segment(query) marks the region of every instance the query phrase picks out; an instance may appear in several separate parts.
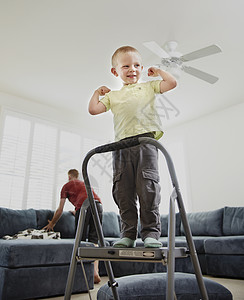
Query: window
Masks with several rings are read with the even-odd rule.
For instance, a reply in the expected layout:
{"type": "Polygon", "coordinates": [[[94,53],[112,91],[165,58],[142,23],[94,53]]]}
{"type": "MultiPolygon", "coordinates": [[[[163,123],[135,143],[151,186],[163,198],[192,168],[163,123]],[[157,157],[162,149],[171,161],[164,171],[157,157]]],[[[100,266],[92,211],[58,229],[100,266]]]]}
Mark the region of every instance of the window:
{"type": "MultiPolygon", "coordinates": [[[[3,126],[0,153],[0,187],[1,193],[0,206],[16,209],[34,208],[37,209],[56,209],[59,202],[59,196],[61,187],[67,180],[67,171],[72,168],[80,170],[81,164],[81,143],[82,139],[80,135],[62,128],[56,124],[52,124],[40,119],[6,110],[3,115],[3,126]]],[[[68,201],[66,209],[73,209],[73,206],[69,206],[68,201]]]]}
{"type": "Polygon", "coordinates": [[[56,169],[56,158],[58,154],[58,147],[57,143],[58,133],[58,129],[53,126],[51,126],[34,122],[33,135],[32,134],[31,148],[28,169],[28,179],[26,183],[26,191],[27,207],[42,208],[40,207],[52,208],[52,201],[54,194],[55,196],[53,187],[55,183],[56,169]]]}
{"type": "Polygon", "coordinates": [[[17,208],[22,208],[22,204],[23,200],[25,180],[27,167],[27,160],[29,148],[29,143],[31,126],[31,122],[23,119],[18,118],[13,116],[7,115],[5,119],[2,140],[0,156],[0,175],[1,205],[6,207],[17,208]]]}

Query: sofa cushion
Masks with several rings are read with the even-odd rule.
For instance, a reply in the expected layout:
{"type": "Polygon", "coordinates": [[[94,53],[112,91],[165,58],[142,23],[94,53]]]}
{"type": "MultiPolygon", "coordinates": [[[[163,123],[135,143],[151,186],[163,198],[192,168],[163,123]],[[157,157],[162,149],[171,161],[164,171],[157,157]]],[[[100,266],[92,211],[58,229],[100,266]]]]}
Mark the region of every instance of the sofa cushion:
{"type": "MultiPolygon", "coordinates": [[[[47,266],[42,266],[23,268],[9,269],[11,268],[0,268],[0,299],[4,300],[37,299],[42,299],[48,297],[64,295],[69,269],[69,265],[61,265],[51,266],[45,265],[47,266]]],[[[73,293],[87,292],[86,284],[81,266],[77,265],[72,292],[73,293]]],[[[84,263],[84,267],[90,290],[94,288],[94,267],[92,263],[84,263]]]]}
{"type": "MultiPolygon", "coordinates": [[[[60,232],[61,236],[61,238],[74,238],[75,236],[75,219],[74,215],[70,212],[68,211],[64,211],[61,216],[54,228],[55,233],[56,232],[60,232]]],[[[54,212],[55,211],[42,209],[40,210],[36,210],[37,222],[37,229],[41,229],[48,224],[48,220],[51,220],[53,216],[54,212]]]]}
{"type": "Polygon", "coordinates": [[[244,207],[224,207],[223,220],[223,234],[226,235],[244,235],[244,207]]]}
{"type": "MultiPolygon", "coordinates": [[[[215,210],[203,212],[187,213],[187,217],[191,230],[193,236],[221,236],[223,235],[222,231],[223,219],[223,208],[215,210]]],[[[184,234],[184,230],[182,222],[181,224],[181,232],[183,236],[184,234]]]]}
{"type": "Polygon", "coordinates": [[[64,211],[61,216],[56,225],[54,228],[56,232],[60,232],[61,234],[61,239],[64,238],[64,239],[69,238],[74,238],[76,230],[75,229],[75,217],[72,213],[68,211],[64,211]]]}
{"type": "Polygon", "coordinates": [[[36,210],[37,225],[37,229],[41,229],[48,224],[48,220],[51,220],[53,216],[54,212],[55,211],[44,209],[39,209],[41,210],[36,210]]]}
{"type": "Polygon", "coordinates": [[[207,254],[228,255],[244,255],[244,236],[225,236],[221,237],[208,239],[206,239],[204,243],[205,253],[207,254]]]}
{"type": "Polygon", "coordinates": [[[120,237],[120,228],[119,224],[118,215],[114,212],[103,212],[103,220],[102,225],[103,233],[105,237],[120,237]]]}
{"type": "MultiPolygon", "coordinates": [[[[47,265],[60,265],[69,264],[70,262],[72,251],[73,249],[74,239],[47,240],[34,239],[30,240],[0,240],[0,265],[3,267],[13,268],[47,265]]],[[[93,246],[93,244],[85,242],[81,242],[81,245],[85,246],[86,245],[93,246]]]]}
{"type": "MultiPolygon", "coordinates": [[[[197,254],[205,254],[204,243],[206,239],[206,237],[207,236],[194,236],[192,237],[197,254]]],[[[185,247],[189,248],[189,247],[187,243],[186,238],[185,236],[178,236],[177,238],[176,236],[175,243],[176,247],[185,247]]],[[[207,237],[209,239],[213,238],[211,237],[207,237]]]]}
{"type": "MultiPolygon", "coordinates": [[[[232,278],[244,279],[244,256],[242,255],[222,255],[206,254],[206,260],[207,274],[209,275],[221,277],[232,278]]],[[[239,299],[243,299],[243,297],[241,298],[236,298],[239,299]]]]}
{"type": "Polygon", "coordinates": [[[36,213],[34,209],[20,210],[16,210],[0,207],[0,237],[2,237],[6,235],[13,235],[19,232],[20,231],[30,228],[36,229],[37,228],[36,217],[36,213]]]}
{"type": "MultiPolygon", "coordinates": [[[[214,237],[198,236],[192,236],[196,251],[197,251],[197,254],[205,254],[204,243],[206,239],[210,239],[214,237]]],[[[189,248],[187,241],[185,236],[176,236],[175,239],[175,246],[178,247],[184,247],[189,248]]],[[[166,237],[160,237],[159,240],[163,245],[163,247],[167,247],[168,243],[168,238],[166,237]]]]}
{"type": "MultiPolygon", "coordinates": [[[[161,228],[161,237],[169,236],[168,235],[168,214],[163,214],[160,216],[161,228]]],[[[175,216],[175,234],[176,236],[180,236],[181,235],[180,226],[181,222],[181,218],[179,213],[176,213],[175,216]]]]}
{"type": "MultiPolygon", "coordinates": [[[[117,289],[119,296],[120,300],[131,300],[138,299],[149,300],[166,299],[167,281],[167,273],[151,273],[153,274],[148,274],[125,276],[117,279],[118,285],[117,289]]],[[[177,299],[184,300],[191,300],[200,299],[201,297],[198,284],[194,274],[175,273],[175,292],[177,299]]],[[[218,283],[206,278],[203,278],[209,298],[209,300],[232,300],[232,295],[230,291],[226,288],[218,283]]],[[[106,284],[101,287],[98,291],[97,296],[97,300],[114,300],[111,288],[106,284]]]]}

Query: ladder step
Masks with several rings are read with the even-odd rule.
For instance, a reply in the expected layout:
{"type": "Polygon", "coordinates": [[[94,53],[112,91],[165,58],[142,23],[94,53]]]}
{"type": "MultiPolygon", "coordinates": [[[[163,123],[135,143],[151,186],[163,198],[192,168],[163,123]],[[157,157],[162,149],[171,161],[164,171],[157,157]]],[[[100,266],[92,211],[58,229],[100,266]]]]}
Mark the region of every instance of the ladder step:
{"type": "MultiPolygon", "coordinates": [[[[103,247],[79,247],[77,253],[80,260],[86,259],[103,260],[108,260],[110,261],[115,260],[136,261],[161,262],[167,258],[168,254],[168,248],[164,247],[158,248],[143,248],[139,247],[133,248],[125,248],[103,247]]],[[[174,252],[175,258],[187,257],[188,253],[187,248],[183,247],[175,247],[174,252]]]]}

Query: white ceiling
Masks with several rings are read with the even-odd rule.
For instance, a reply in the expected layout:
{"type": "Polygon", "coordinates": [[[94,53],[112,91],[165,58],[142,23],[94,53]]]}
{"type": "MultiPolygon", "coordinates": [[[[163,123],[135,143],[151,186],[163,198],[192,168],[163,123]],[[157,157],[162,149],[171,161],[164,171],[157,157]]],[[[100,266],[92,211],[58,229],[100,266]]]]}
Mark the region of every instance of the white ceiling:
{"type": "Polygon", "coordinates": [[[243,75],[244,39],[242,33],[244,26],[244,19],[243,14],[244,4],[242,0],[229,1],[225,0],[125,0],[121,1],[111,0],[92,0],[88,1],[72,0],[0,0],[0,91],[69,111],[84,117],[88,116],[87,107],[90,97],[95,89],[102,85],[106,85],[112,89],[118,89],[121,84],[110,72],[110,58],[115,49],[123,45],[131,45],[137,48],[141,53],[146,66],[160,62],[156,56],[143,46],[142,42],[154,40],[162,47],[169,39],[178,41],[178,51],[185,54],[212,44],[216,44],[222,48],[222,53],[206,57],[187,64],[219,77],[219,81],[212,85],[185,73],[182,74],[179,87],[175,90],[165,94],[169,100],[179,111],[179,115],[171,114],[169,120],[164,120],[166,126],[198,117],[236,104],[244,101],[243,75]]]}

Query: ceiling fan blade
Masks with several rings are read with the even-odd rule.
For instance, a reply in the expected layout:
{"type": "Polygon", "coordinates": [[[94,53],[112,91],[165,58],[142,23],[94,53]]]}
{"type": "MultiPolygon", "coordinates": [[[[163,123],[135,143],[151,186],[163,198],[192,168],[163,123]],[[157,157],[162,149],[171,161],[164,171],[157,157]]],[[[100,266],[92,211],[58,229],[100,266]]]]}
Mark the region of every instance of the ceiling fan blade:
{"type": "Polygon", "coordinates": [[[223,51],[216,45],[212,45],[207,47],[206,47],[195,51],[182,56],[181,57],[180,59],[184,62],[187,61],[191,61],[203,57],[215,54],[223,51]]]}
{"type": "Polygon", "coordinates": [[[218,77],[212,75],[205,72],[199,70],[195,68],[187,66],[183,66],[182,69],[185,72],[196,77],[205,81],[209,83],[214,84],[218,79],[218,77]]]}
{"type": "Polygon", "coordinates": [[[153,41],[149,41],[151,42],[144,42],[143,45],[153,52],[155,54],[161,58],[168,58],[170,57],[168,53],[163,49],[155,42],[153,41]]]}

